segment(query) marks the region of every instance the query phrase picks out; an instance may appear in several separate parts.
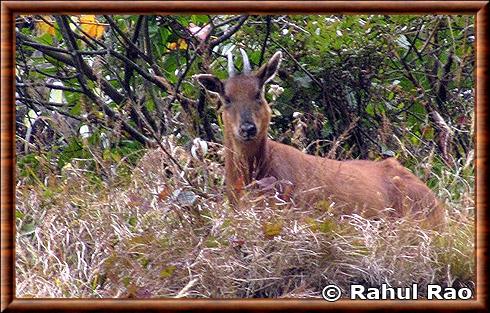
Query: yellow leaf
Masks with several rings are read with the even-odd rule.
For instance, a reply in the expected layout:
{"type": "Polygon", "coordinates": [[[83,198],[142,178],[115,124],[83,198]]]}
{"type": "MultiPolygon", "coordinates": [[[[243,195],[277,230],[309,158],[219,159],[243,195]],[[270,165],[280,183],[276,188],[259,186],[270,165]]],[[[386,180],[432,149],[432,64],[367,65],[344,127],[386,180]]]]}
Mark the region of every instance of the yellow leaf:
{"type": "Polygon", "coordinates": [[[95,290],[97,288],[99,280],[99,275],[96,273],[93,278],[92,281],[92,290],[95,290]]]}
{"type": "Polygon", "coordinates": [[[111,151],[108,149],[104,149],[103,151],[102,158],[103,156],[103,160],[109,160],[111,155],[111,151]]]}
{"type": "Polygon", "coordinates": [[[54,24],[53,20],[48,16],[43,16],[44,20],[42,20],[37,21],[36,26],[37,29],[40,35],[46,34],[47,33],[51,35],[55,35],[56,29],[51,25],[54,24]],[[50,23],[45,22],[44,19],[45,20],[49,22],[50,23]]]}
{"type": "Polygon", "coordinates": [[[314,232],[318,231],[319,227],[319,223],[317,222],[312,218],[306,218],[305,221],[310,227],[310,229],[314,232]]]}
{"type": "Polygon", "coordinates": [[[333,220],[326,220],[319,224],[318,230],[323,233],[328,234],[335,230],[337,225],[333,220]]]}
{"type": "Polygon", "coordinates": [[[89,24],[93,24],[97,22],[96,21],[95,15],[81,15],[79,19],[81,24],[85,23],[89,24]]]}
{"type": "Polygon", "coordinates": [[[217,239],[212,236],[210,236],[205,242],[205,246],[209,248],[216,248],[220,246],[220,244],[217,240],[217,239]]]}
{"type": "Polygon", "coordinates": [[[127,287],[127,297],[130,298],[135,298],[138,288],[134,283],[130,283],[127,287]]]}
{"type": "Polygon", "coordinates": [[[81,29],[89,36],[96,39],[100,38],[103,34],[105,30],[105,25],[101,24],[96,21],[95,15],[81,15],[79,19],[81,29]]]}
{"type": "Polygon", "coordinates": [[[283,227],[282,222],[278,221],[280,222],[266,223],[263,226],[263,231],[266,237],[268,238],[272,238],[280,234],[282,230],[283,227]]]}
{"type": "Polygon", "coordinates": [[[331,211],[333,205],[331,201],[327,199],[325,199],[317,201],[314,205],[316,209],[323,210],[329,212],[331,211]]]}
{"type": "Polygon", "coordinates": [[[116,162],[120,162],[121,160],[122,159],[120,154],[116,152],[112,152],[112,159],[116,162]]]}
{"type": "Polygon", "coordinates": [[[185,50],[189,47],[188,46],[187,42],[183,39],[178,39],[178,41],[179,49],[184,50],[185,50]]]}
{"type": "Polygon", "coordinates": [[[176,42],[172,42],[167,44],[167,48],[170,50],[175,50],[177,48],[177,44],[176,42]]]}
{"type": "Polygon", "coordinates": [[[166,278],[171,277],[176,268],[176,266],[172,265],[165,268],[160,271],[160,277],[162,278],[166,278]]]}
{"type": "Polygon", "coordinates": [[[59,287],[61,287],[62,284],[60,279],[59,278],[55,278],[55,284],[59,287]]]}

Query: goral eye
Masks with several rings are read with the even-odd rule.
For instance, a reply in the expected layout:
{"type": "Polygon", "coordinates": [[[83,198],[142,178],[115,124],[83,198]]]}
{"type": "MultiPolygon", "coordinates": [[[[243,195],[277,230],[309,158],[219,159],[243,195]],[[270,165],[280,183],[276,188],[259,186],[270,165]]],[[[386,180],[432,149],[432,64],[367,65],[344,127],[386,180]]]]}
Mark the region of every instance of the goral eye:
{"type": "Polygon", "coordinates": [[[261,92],[258,92],[255,97],[256,100],[259,101],[261,100],[261,92]]]}
{"type": "Polygon", "coordinates": [[[224,96],[225,105],[226,104],[228,105],[231,104],[231,100],[228,96],[224,96]]]}

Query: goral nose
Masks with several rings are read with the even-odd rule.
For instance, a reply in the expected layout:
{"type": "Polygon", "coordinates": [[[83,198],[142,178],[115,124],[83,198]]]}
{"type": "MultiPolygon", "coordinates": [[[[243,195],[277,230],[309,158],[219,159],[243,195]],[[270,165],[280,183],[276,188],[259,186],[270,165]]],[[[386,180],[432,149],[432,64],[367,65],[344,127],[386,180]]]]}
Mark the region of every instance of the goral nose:
{"type": "Polygon", "coordinates": [[[240,127],[240,135],[244,138],[249,139],[254,137],[257,133],[257,129],[255,125],[251,123],[242,123],[240,127]]]}

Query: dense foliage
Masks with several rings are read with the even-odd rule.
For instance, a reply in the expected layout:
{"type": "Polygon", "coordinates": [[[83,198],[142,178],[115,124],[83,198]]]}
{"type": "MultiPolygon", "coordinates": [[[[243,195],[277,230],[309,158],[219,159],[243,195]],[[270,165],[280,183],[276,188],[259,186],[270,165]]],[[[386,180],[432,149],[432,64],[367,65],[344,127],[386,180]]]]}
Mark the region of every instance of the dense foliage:
{"type": "MultiPolygon", "coordinates": [[[[132,296],[143,296],[135,276],[148,278],[159,272],[163,289],[145,287],[152,296],[292,296],[319,295],[318,288],[330,279],[337,282],[339,266],[330,272],[312,272],[315,264],[300,269],[315,281],[280,282],[280,286],[249,282],[269,275],[249,266],[249,275],[230,276],[231,261],[211,257],[199,266],[222,265],[224,276],[199,276],[202,286],[227,276],[235,289],[205,289],[179,294],[190,280],[185,275],[186,252],[209,248],[212,254],[235,246],[235,240],[251,242],[245,229],[263,229],[266,240],[253,243],[266,255],[272,254],[269,240],[282,232],[284,238],[311,241],[313,254],[325,262],[324,253],[341,263],[359,253],[349,275],[374,285],[385,280],[409,282],[410,271],[419,271],[423,281],[472,286],[473,265],[474,115],[474,16],[345,15],[313,16],[216,16],[198,15],[176,16],[79,16],[20,16],[16,17],[16,122],[18,247],[27,247],[19,256],[21,276],[26,279],[21,294],[36,296],[121,296],[125,291],[132,296]],[[354,232],[332,234],[332,222],[323,216],[301,221],[308,230],[300,234],[288,223],[299,218],[296,211],[259,215],[258,220],[232,211],[222,197],[222,127],[217,100],[205,93],[191,77],[197,73],[212,73],[223,79],[227,76],[226,54],[233,51],[238,69],[242,66],[237,48],[246,49],[253,68],[258,69],[275,51],[282,50],[284,57],[279,73],[265,90],[273,112],[270,137],[310,153],[338,159],[378,159],[395,156],[421,178],[447,203],[453,229],[444,241],[423,241],[424,250],[417,253],[424,267],[412,268],[405,262],[399,276],[385,274],[395,269],[378,249],[358,243],[370,236],[382,242],[384,224],[374,227],[366,220],[354,220],[354,232]],[[100,233],[108,242],[88,248],[98,257],[82,262],[78,245],[67,239],[55,254],[43,246],[62,241],[55,233],[79,231],[88,246],[100,231],[101,216],[112,221],[111,233],[105,230],[100,233]],[[313,244],[317,235],[330,242],[347,239],[340,255],[313,244]],[[64,279],[48,271],[53,254],[65,270],[71,269],[80,281],[68,283],[73,277],[65,273],[64,279]],[[153,174],[148,153],[158,152],[164,168],[153,174]],[[176,260],[159,266],[154,251],[174,253],[176,260]],[[359,275],[360,270],[375,257],[380,267],[359,275]],[[143,256],[138,249],[136,259],[127,251],[142,245],[153,252],[143,256]],[[176,239],[172,245],[169,235],[197,231],[190,236],[176,239]],[[165,285],[174,272],[180,272],[177,285],[165,285]],[[108,286],[99,280],[101,276],[113,277],[108,286]],[[26,282],[35,282],[45,288],[29,288],[26,282]],[[64,254],[70,251],[79,257],[77,262],[64,254]],[[465,256],[456,261],[453,248],[465,256]],[[145,198],[135,195],[143,185],[145,198]],[[250,279],[246,288],[235,282],[250,279]],[[54,216],[61,216],[66,223],[56,223],[54,216]],[[53,274],[58,281],[46,283],[53,274]],[[262,220],[271,215],[279,220],[262,220]],[[175,253],[174,244],[182,247],[175,253]]],[[[413,247],[402,226],[392,230],[396,240],[413,247]]],[[[297,245],[280,242],[286,256],[295,254],[297,245]]],[[[297,266],[305,259],[283,257],[297,266]]]]}
{"type": "Polygon", "coordinates": [[[219,119],[213,105],[191,79],[194,73],[212,72],[226,78],[225,53],[243,46],[248,52],[253,66],[259,67],[275,50],[283,50],[285,58],[276,82],[285,92],[270,97],[274,110],[272,136],[281,141],[291,143],[312,153],[334,157],[377,158],[383,155],[396,155],[409,164],[435,153],[439,165],[441,160],[455,168],[472,156],[472,138],[474,45],[473,18],[469,16],[370,16],[197,16],[71,16],[23,16],[17,18],[17,117],[18,153],[31,168],[36,162],[32,154],[54,152],[46,160],[57,165],[51,169],[56,172],[74,158],[86,158],[95,153],[101,153],[101,159],[119,159],[128,153],[171,134],[178,135],[182,144],[187,144],[196,137],[219,142],[221,134],[219,119]]]}

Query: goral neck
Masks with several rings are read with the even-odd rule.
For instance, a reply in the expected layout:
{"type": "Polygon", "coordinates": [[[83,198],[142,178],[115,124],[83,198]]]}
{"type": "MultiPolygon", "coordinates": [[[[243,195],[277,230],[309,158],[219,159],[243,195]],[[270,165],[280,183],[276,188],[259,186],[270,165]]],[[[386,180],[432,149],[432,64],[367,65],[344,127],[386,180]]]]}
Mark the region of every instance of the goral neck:
{"type": "Polygon", "coordinates": [[[244,177],[247,184],[256,179],[260,179],[266,176],[269,161],[267,156],[268,142],[267,138],[263,137],[257,141],[243,142],[233,142],[232,152],[235,165],[244,177]]]}

